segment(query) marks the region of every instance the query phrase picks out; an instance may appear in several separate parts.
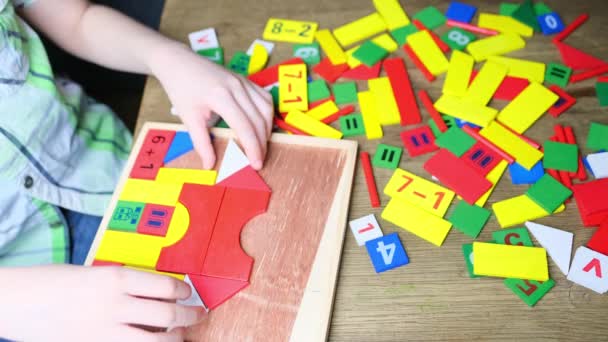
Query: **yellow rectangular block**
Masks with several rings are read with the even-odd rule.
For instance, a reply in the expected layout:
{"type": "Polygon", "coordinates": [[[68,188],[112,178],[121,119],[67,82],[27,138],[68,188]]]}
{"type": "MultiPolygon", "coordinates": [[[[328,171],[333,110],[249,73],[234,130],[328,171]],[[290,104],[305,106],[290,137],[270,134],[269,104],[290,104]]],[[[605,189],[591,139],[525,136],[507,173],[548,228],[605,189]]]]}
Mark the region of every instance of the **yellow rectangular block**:
{"type": "Polygon", "coordinates": [[[506,76],[508,68],[503,65],[489,61],[487,61],[481,69],[474,80],[471,84],[465,96],[467,101],[483,106],[487,105],[498,88],[506,76]]]}
{"type": "Polygon", "coordinates": [[[435,108],[440,112],[474,124],[483,127],[487,126],[495,117],[498,111],[493,108],[482,106],[448,94],[444,94],[434,104],[435,108]]]}
{"type": "Polygon", "coordinates": [[[380,14],[375,12],[371,14],[334,29],[333,33],[337,41],[344,47],[346,47],[355,43],[371,37],[384,31],[387,29],[386,24],[380,14]]]}
{"type": "Polygon", "coordinates": [[[305,64],[295,64],[293,65],[282,65],[278,67],[279,91],[279,108],[280,112],[285,113],[295,110],[306,111],[308,110],[308,96],[307,69],[305,64]]]}
{"type": "MultiPolygon", "coordinates": [[[[506,228],[523,223],[545,217],[551,215],[548,213],[525,194],[494,203],[492,206],[494,213],[501,228],[506,228]]],[[[565,207],[562,203],[552,214],[560,213],[565,210],[565,207]]]]}
{"type": "Polygon", "coordinates": [[[389,30],[393,30],[410,24],[410,21],[406,13],[400,4],[398,0],[373,0],[374,5],[378,13],[381,15],[389,30]]]}
{"type": "Polygon", "coordinates": [[[388,33],[385,33],[381,35],[372,39],[371,41],[382,48],[390,53],[394,52],[398,49],[398,45],[395,41],[388,33]]]}
{"type": "Polygon", "coordinates": [[[334,101],[329,100],[315,107],[307,112],[306,114],[315,119],[320,121],[334,114],[340,110],[334,101]]]}
{"type": "Polygon", "coordinates": [[[367,91],[363,92],[358,92],[358,100],[361,113],[366,134],[367,139],[378,139],[383,137],[383,133],[382,128],[379,121],[375,101],[375,97],[371,91],[367,91]]]}
{"type": "Polygon", "coordinates": [[[473,242],[473,254],[474,258],[473,269],[475,275],[509,278],[526,279],[540,281],[547,281],[549,278],[548,269],[547,254],[544,248],[477,242],[473,242]]]}
{"type": "Polygon", "coordinates": [[[469,44],[466,48],[469,53],[477,62],[482,61],[491,56],[497,55],[501,55],[524,48],[526,44],[524,40],[519,35],[512,33],[503,33],[497,35],[475,41],[469,44]]]}
{"type": "Polygon", "coordinates": [[[267,23],[263,33],[263,39],[268,40],[292,43],[312,43],[319,24],[315,22],[299,21],[274,18],[270,18],[267,23]]]}
{"type": "Polygon", "coordinates": [[[543,156],[543,153],[530,145],[518,136],[503,126],[493,121],[491,124],[481,130],[479,134],[492,142],[496,146],[510,155],[521,165],[529,171],[543,156]]]}
{"type": "Polygon", "coordinates": [[[351,69],[359,66],[363,63],[353,56],[355,51],[360,47],[360,45],[356,45],[356,46],[346,51],[345,53],[347,57],[347,63],[351,69]]]}
{"type": "Polygon", "coordinates": [[[480,13],[477,26],[497,31],[503,33],[512,33],[517,34],[521,36],[528,37],[532,37],[534,32],[532,28],[509,16],[498,15],[494,14],[486,13],[480,13]]]}
{"type": "Polygon", "coordinates": [[[486,179],[492,183],[492,187],[483,195],[479,198],[475,204],[481,207],[484,206],[494,190],[496,186],[502,177],[507,168],[508,164],[505,160],[503,160],[497,164],[495,168],[490,171],[486,176],[486,179]]]}
{"type": "Polygon", "coordinates": [[[334,65],[339,65],[347,62],[346,55],[334,37],[330,30],[326,29],[316,31],[315,37],[321,48],[330,61],[334,65]]]}
{"type": "Polygon", "coordinates": [[[545,77],[546,65],[543,63],[530,61],[521,59],[511,58],[499,56],[491,56],[487,60],[504,65],[508,67],[507,75],[509,76],[528,79],[533,82],[543,83],[545,77]]]}
{"type": "Polygon", "coordinates": [[[342,133],[339,131],[328,125],[327,125],[320,121],[315,119],[308,115],[296,110],[289,112],[285,119],[286,123],[304,132],[314,136],[320,137],[337,139],[341,139],[342,133]]]}
{"type": "Polygon", "coordinates": [[[161,167],[156,178],[156,182],[161,183],[178,185],[180,188],[185,183],[199,184],[206,185],[214,185],[217,177],[217,171],[211,170],[190,169],[170,168],[161,167]]]}
{"type": "Polygon", "coordinates": [[[435,42],[429,32],[425,30],[421,30],[407,37],[407,43],[432,75],[437,76],[447,71],[449,63],[447,59],[441,50],[435,42]]]}
{"type": "Polygon", "coordinates": [[[450,60],[446,77],[443,87],[443,93],[445,94],[462,97],[466,94],[474,64],[474,59],[469,55],[458,50],[454,50],[450,60]]]}
{"type": "Polygon", "coordinates": [[[381,125],[390,125],[399,124],[401,119],[400,114],[394,95],[393,90],[388,77],[379,77],[381,78],[370,79],[368,82],[368,87],[375,99],[375,106],[378,116],[378,120],[381,125]]]}
{"type": "Polygon", "coordinates": [[[453,191],[443,187],[434,182],[425,179],[402,169],[397,168],[384,189],[384,193],[390,197],[402,200],[419,207],[436,216],[443,217],[447,210],[455,195],[453,191]]]}
{"type": "Polygon", "coordinates": [[[185,276],[184,274],[165,272],[157,271],[154,269],[143,268],[139,267],[129,266],[123,266],[126,268],[132,269],[145,272],[172,277],[179,280],[184,280],[185,276]]]}
{"type": "Polygon", "coordinates": [[[392,198],[380,216],[385,220],[388,221],[413,234],[437,246],[441,246],[448,234],[451,228],[451,223],[420,208],[407,202],[397,198],[392,198]]]}
{"type": "Polygon", "coordinates": [[[539,119],[555,102],[559,100],[559,96],[554,93],[539,83],[532,82],[512,101],[497,115],[497,120],[506,125],[519,134],[523,133],[539,119]]]}
{"type": "Polygon", "coordinates": [[[178,201],[182,186],[177,186],[172,183],[163,183],[151,180],[136,179],[128,178],[119,196],[119,200],[124,201],[128,201],[139,202],[169,206],[174,206],[178,201]]]}

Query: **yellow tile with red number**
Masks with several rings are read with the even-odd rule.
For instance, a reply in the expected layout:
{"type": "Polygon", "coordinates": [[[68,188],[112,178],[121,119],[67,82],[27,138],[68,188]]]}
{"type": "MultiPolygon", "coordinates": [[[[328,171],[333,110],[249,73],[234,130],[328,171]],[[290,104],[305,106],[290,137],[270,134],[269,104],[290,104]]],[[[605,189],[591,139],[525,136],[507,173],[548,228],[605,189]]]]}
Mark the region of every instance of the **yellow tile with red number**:
{"type": "Polygon", "coordinates": [[[407,43],[431,74],[435,76],[445,73],[448,69],[449,62],[428,31],[422,30],[407,36],[407,43]]]}
{"type": "Polygon", "coordinates": [[[274,18],[270,18],[267,23],[262,37],[266,40],[294,43],[312,43],[319,24],[315,22],[299,21],[274,18]]]}
{"type": "Polygon", "coordinates": [[[281,65],[278,70],[279,78],[279,108],[280,112],[285,113],[295,110],[306,111],[308,110],[308,94],[307,71],[305,64],[295,64],[293,65],[281,65]]]}
{"type": "Polygon", "coordinates": [[[474,260],[473,267],[474,275],[508,278],[527,279],[539,281],[547,281],[549,278],[548,269],[547,254],[544,248],[477,242],[473,242],[473,249],[474,260]]]}

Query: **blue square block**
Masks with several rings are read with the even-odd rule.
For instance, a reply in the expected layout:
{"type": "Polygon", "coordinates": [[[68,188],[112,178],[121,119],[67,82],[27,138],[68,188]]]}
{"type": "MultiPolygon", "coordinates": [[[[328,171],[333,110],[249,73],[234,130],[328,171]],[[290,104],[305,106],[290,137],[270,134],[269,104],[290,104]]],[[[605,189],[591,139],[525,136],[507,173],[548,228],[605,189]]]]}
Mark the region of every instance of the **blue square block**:
{"type": "Polygon", "coordinates": [[[474,16],[477,10],[478,9],[474,6],[455,1],[452,1],[446,13],[446,18],[452,20],[466,23],[470,23],[474,16]]]}
{"type": "Polygon", "coordinates": [[[401,266],[409,264],[409,259],[404,249],[397,233],[395,232],[366,242],[366,248],[376,272],[379,273],[401,266]]]}
{"type": "Polygon", "coordinates": [[[538,21],[542,31],[544,35],[550,35],[559,33],[563,31],[565,27],[561,19],[557,13],[553,12],[545,15],[538,16],[538,21]]]}
{"type": "Polygon", "coordinates": [[[543,176],[545,172],[541,160],[536,164],[535,164],[531,170],[527,170],[518,163],[514,163],[509,166],[509,170],[511,178],[513,184],[533,184],[543,176]]]}

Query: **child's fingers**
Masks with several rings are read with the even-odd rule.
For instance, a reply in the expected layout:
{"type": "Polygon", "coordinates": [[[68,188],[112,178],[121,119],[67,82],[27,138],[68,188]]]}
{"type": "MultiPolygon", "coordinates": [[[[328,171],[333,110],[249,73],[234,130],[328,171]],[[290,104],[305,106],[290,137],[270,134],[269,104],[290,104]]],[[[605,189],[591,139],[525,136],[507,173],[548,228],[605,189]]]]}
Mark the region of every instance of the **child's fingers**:
{"type": "Polygon", "coordinates": [[[156,300],[141,298],[129,297],[121,307],[119,319],[126,324],[134,324],[155,327],[184,327],[193,325],[198,322],[204,317],[205,313],[203,309],[199,307],[186,306],[173,303],[169,303],[156,300]]]}
{"type": "Polygon", "coordinates": [[[181,118],[189,129],[190,135],[194,146],[201,158],[204,169],[211,169],[214,167],[216,159],[215,152],[211,140],[207,126],[207,124],[203,118],[210,116],[205,113],[187,113],[181,118]]]}
{"type": "Polygon", "coordinates": [[[246,82],[245,86],[250,97],[256,106],[261,117],[262,122],[264,122],[266,131],[265,140],[267,141],[272,131],[272,126],[273,110],[272,101],[268,102],[261,93],[269,94],[262,89],[256,88],[256,86],[250,82],[246,82]],[[256,90],[259,89],[260,91],[256,90]]]}
{"type": "Polygon", "coordinates": [[[160,275],[142,271],[138,271],[125,268],[116,268],[118,281],[122,284],[124,292],[132,296],[172,300],[183,299],[187,299],[191,293],[191,289],[189,285],[184,282],[168,276],[160,275]]]}
{"type": "Polygon", "coordinates": [[[261,158],[263,159],[265,155],[267,137],[266,136],[266,127],[261,115],[257,107],[254,103],[243,85],[238,88],[233,90],[233,98],[237,101],[237,105],[241,107],[244,113],[248,116],[253,127],[255,131],[258,142],[258,144],[261,149],[261,158]]]}
{"type": "Polygon", "coordinates": [[[169,332],[151,332],[140,329],[133,327],[125,326],[126,331],[121,334],[121,341],[140,342],[180,342],[184,341],[185,337],[185,329],[181,328],[172,330],[169,332]]]}

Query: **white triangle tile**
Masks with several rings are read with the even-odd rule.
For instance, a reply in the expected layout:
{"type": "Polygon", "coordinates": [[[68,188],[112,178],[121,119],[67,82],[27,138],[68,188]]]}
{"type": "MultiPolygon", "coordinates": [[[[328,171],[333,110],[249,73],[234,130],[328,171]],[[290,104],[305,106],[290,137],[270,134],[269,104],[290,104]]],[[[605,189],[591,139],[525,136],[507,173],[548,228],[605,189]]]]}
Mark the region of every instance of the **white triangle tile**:
{"type": "Polygon", "coordinates": [[[200,297],[196,289],[193,285],[188,275],[186,275],[184,279],[184,283],[185,282],[190,286],[191,290],[191,295],[188,299],[184,300],[178,300],[177,303],[182,305],[189,306],[201,306],[206,309],[205,310],[209,311],[208,310],[206,306],[200,297]]]}
{"type": "Polygon", "coordinates": [[[532,222],[526,222],[526,226],[542,247],[546,249],[549,255],[557,265],[563,274],[568,275],[570,263],[571,258],[573,241],[573,233],[561,230],[532,222]]]}
{"type": "Polygon", "coordinates": [[[250,164],[248,159],[238,146],[234,140],[229,140],[222,162],[219,169],[217,178],[216,183],[218,183],[234,174],[250,164]]]}

